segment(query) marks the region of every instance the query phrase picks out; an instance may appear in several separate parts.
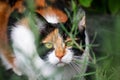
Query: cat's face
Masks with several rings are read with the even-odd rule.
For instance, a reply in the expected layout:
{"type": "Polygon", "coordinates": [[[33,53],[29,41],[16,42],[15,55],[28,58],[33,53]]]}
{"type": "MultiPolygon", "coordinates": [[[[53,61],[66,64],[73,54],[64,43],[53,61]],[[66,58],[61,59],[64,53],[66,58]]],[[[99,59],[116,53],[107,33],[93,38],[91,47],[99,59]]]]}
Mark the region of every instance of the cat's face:
{"type": "MultiPolygon", "coordinates": [[[[74,60],[75,59],[80,59],[81,55],[82,55],[83,51],[76,47],[75,43],[74,44],[71,37],[70,39],[70,36],[66,34],[62,29],[62,32],[60,28],[62,27],[57,28],[59,27],[47,27],[41,32],[41,36],[43,36],[42,41],[41,40],[39,47],[39,51],[38,49],[40,57],[46,62],[48,62],[48,64],[50,64],[58,66],[64,66],[64,65],[72,63],[74,60]],[[47,33],[46,31],[47,28],[47,33]]],[[[84,31],[81,31],[81,32],[78,30],[76,30],[80,32],[76,33],[78,34],[74,36],[74,39],[77,44],[80,45],[80,44],[85,45],[84,40],[85,36],[84,35],[84,31]]]]}
{"type": "Polygon", "coordinates": [[[66,44],[62,36],[61,34],[60,36],[58,29],[55,29],[48,35],[47,36],[42,42],[43,46],[46,46],[44,47],[48,49],[48,52],[42,54],[46,54],[45,55],[41,57],[45,57],[43,59],[50,63],[50,64],[57,65],[57,66],[67,64],[71,62],[72,60],[73,54],[72,50],[71,52],[68,46],[66,46],[66,44]]]}

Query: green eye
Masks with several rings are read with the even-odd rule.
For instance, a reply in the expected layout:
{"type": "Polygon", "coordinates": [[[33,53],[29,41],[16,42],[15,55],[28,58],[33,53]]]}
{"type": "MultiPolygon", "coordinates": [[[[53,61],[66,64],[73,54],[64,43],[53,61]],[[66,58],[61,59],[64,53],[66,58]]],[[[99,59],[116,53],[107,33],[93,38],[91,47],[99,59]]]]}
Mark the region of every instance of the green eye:
{"type": "Polygon", "coordinates": [[[67,43],[66,41],[66,44],[68,47],[73,46],[73,42],[72,41],[68,41],[67,43]]]}
{"type": "Polygon", "coordinates": [[[51,43],[45,43],[45,45],[44,43],[45,47],[51,49],[49,48],[53,48],[53,44],[51,43]]]}

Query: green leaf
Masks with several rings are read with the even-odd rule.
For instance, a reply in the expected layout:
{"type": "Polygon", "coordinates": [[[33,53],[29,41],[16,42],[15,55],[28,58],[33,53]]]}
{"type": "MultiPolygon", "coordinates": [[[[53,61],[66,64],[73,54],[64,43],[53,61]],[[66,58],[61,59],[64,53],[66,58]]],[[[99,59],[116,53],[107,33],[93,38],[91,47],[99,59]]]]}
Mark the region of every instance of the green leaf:
{"type": "Polygon", "coordinates": [[[113,14],[117,14],[120,10],[120,0],[109,0],[108,4],[110,12],[113,14]]]}
{"type": "Polygon", "coordinates": [[[72,10],[75,10],[76,9],[76,5],[74,1],[72,0],[72,10]]]}
{"type": "Polygon", "coordinates": [[[90,7],[93,0],[79,0],[79,2],[82,6],[86,7],[90,7]]]}

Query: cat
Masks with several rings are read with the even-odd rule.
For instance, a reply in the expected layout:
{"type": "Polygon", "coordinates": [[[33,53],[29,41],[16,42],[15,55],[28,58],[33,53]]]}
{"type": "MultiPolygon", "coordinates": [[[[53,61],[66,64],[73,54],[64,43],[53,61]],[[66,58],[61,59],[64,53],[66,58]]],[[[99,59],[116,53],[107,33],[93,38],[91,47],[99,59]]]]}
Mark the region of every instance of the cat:
{"type": "MultiPolygon", "coordinates": [[[[37,17],[35,19],[35,24],[40,36],[39,37],[39,41],[37,44],[39,45],[36,45],[36,39],[34,33],[31,29],[30,25],[29,18],[24,18],[22,19],[13,26],[16,26],[12,28],[11,35],[12,45],[15,57],[15,58],[14,62],[15,66],[13,69],[14,72],[19,75],[24,75],[28,76],[29,80],[45,80],[43,79],[50,80],[71,80],[77,75],[81,75],[84,73],[85,73],[87,67],[89,56],[89,50],[88,46],[89,42],[85,27],[85,16],[83,16],[80,20],[78,24],[77,29],[78,32],[74,37],[75,42],[79,45],[81,44],[83,47],[82,49],[76,48],[76,46],[74,42],[73,44],[72,38],[63,30],[62,29],[61,24],[53,24],[49,23],[45,20],[41,19],[37,17]]],[[[71,25],[68,20],[68,22],[64,23],[64,28],[65,26],[68,31],[68,32],[72,29],[71,25]]],[[[75,16],[79,17],[81,12],[79,10],[77,15],[75,16]]],[[[85,78],[83,77],[79,78],[82,80],[85,78]]]]}
{"type": "MultiPolygon", "coordinates": [[[[78,33],[74,36],[74,40],[75,40],[77,44],[79,44],[83,45],[83,48],[81,49],[76,48],[76,46],[73,42],[72,38],[63,30],[61,26],[63,26],[58,22],[65,22],[64,25],[65,28],[67,28],[68,32],[72,29],[71,25],[73,24],[69,22],[69,19],[67,23],[66,20],[68,19],[62,20],[58,18],[60,17],[59,15],[50,17],[50,18],[44,16],[42,12],[37,11],[38,13],[42,15],[42,20],[41,18],[35,17],[35,27],[38,31],[40,36],[39,37],[38,43],[36,45],[36,38],[33,30],[31,29],[30,20],[28,17],[25,17],[20,20],[17,22],[12,26],[11,25],[11,30],[10,34],[14,56],[14,66],[12,66],[14,72],[19,75],[26,75],[29,79],[30,80],[45,80],[43,79],[50,80],[71,80],[77,75],[79,75],[85,72],[86,70],[89,54],[89,49],[87,45],[89,44],[89,42],[85,27],[85,16],[84,16],[80,19],[78,19],[79,21],[77,28],[78,33]],[[51,19],[54,17],[55,18],[51,23],[51,19]],[[53,24],[54,22],[55,20],[55,24],[53,24]]],[[[76,16],[78,16],[76,18],[80,16],[81,12],[79,10],[76,16]]],[[[51,12],[54,14],[56,14],[56,12],[51,12]]],[[[66,14],[61,13],[64,15],[66,14]]],[[[83,79],[83,78],[84,77],[80,78],[83,79]]]]}

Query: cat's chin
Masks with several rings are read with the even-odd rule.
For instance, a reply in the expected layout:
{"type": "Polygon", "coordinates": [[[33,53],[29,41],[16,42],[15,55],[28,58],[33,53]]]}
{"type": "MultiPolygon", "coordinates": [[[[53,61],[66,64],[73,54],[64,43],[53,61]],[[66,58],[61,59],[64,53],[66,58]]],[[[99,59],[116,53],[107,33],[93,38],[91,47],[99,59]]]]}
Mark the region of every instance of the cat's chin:
{"type": "Polygon", "coordinates": [[[66,64],[62,62],[59,63],[55,65],[58,67],[64,67],[66,64]]]}

